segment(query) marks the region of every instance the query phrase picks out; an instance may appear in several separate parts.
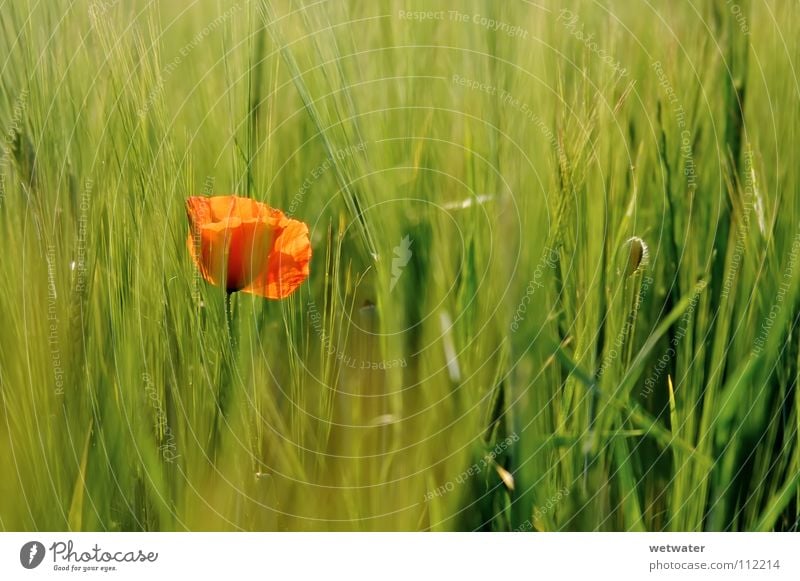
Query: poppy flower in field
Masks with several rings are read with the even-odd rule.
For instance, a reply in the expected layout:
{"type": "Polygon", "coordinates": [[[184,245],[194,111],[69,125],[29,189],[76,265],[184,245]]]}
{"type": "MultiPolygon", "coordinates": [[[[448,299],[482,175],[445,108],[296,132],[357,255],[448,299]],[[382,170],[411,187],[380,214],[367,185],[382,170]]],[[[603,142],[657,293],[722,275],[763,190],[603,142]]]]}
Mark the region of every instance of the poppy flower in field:
{"type": "Polygon", "coordinates": [[[283,212],[251,199],[231,195],[208,197],[189,197],[186,203],[190,226],[188,245],[192,258],[203,276],[209,283],[223,287],[229,292],[241,291],[273,299],[286,298],[308,278],[311,251],[307,225],[300,221],[288,218],[283,212]]]}

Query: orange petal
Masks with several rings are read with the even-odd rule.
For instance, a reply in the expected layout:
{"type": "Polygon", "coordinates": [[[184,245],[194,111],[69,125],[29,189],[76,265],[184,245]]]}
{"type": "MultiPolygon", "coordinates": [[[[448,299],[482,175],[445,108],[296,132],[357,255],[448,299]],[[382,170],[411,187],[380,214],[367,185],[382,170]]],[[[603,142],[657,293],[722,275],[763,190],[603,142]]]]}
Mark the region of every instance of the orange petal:
{"type": "Polygon", "coordinates": [[[239,271],[230,272],[229,257],[232,242],[241,226],[241,220],[237,218],[231,218],[220,222],[205,224],[201,230],[201,248],[200,259],[205,278],[216,285],[225,285],[229,288],[231,276],[238,283],[239,271]]]}
{"type": "Polygon", "coordinates": [[[309,265],[311,257],[311,248],[306,224],[296,220],[286,218],[286,224],[275,240],[268,259],[268,268],[241,291],[275,299],[285,298],[295,291],[306,279],[309,275],[309,265]]]}
{"type": "Polygon", "coordinates": [[[277,223],[284,218],[280,211],[272,209],[268,205],[254,200],[233,195],[208,197],[194,196],[187,199],[187,211],[190,221],[194,224],[202,224],[221,221],[227,218],[237,217],[243,220],[254,219],[262,219],[277,223]]]}

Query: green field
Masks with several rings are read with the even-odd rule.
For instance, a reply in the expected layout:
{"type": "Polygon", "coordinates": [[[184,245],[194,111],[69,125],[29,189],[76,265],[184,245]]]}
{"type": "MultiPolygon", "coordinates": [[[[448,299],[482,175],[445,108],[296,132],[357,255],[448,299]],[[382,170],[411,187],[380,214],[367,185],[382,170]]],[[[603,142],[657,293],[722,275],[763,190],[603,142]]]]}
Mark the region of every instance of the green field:
{"type": "Polygon", "coordinates": [[[0,0],[0,530],[174,531],[185,530],[797,531],[800,524],[800,153],[800,9],[794,0],[597,1],[267,1],[0,0]],[[313,255],[309,279],[284,301],[235,292],[227,313],[224,290],[204,282],[187,252],[187,197],[233,193],[268,203],[309,226],[313,255]]]}

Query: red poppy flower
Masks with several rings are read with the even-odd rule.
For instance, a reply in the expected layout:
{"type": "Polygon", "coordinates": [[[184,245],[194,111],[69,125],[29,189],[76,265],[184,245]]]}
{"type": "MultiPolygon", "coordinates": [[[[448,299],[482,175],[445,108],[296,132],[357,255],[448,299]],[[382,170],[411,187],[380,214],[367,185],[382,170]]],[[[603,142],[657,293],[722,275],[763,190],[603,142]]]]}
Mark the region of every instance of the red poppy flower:
{"type": "Polygon", "coordinates": [[[188,246],[193,260],[205,279],[212,284],[224,287],[229,292],[241,291],[274,299],[286,298],[308,278],[311,251],[307,224],[287,217],[284,213],[252,199],[229,195],[210,197],[190,197],[187,201],[187,212],[190,224],[188,246]]]}

